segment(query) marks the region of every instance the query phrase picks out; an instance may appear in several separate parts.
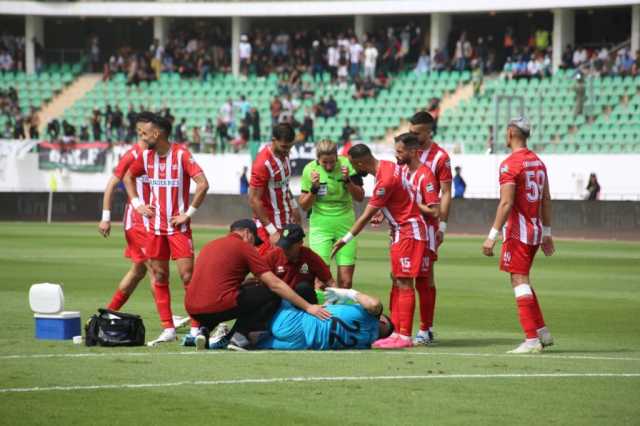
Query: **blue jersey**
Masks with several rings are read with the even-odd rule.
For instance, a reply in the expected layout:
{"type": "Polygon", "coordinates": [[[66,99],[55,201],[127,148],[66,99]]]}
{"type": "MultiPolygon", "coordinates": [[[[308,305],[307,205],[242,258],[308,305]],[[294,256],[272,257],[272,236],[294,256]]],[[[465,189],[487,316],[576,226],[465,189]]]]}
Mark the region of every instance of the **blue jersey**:
{"type": "Polygon", "coordinates": [[[321,320],[295,307],[289,301],[283,301],[281,306],[270,323],[271,336],[260,342],[258,348],[265,349],[298,350],[309,349],[316,350],[359,349],[369,349],[372,343],[379,338],[379,320],[359,305],[329,305],[325,308],[333,315],[330,320],[321,320]]]}

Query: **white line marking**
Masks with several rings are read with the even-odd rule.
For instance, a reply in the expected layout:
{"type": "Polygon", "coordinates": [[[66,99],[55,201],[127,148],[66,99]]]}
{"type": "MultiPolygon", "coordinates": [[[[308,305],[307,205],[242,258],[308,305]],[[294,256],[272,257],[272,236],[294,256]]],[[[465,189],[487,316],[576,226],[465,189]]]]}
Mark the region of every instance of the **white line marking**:
{"type": "Polygon", "coordinates": [[[372,381],[381,380],[385,381],[398,380],[473,379],[508,379],[531,378],[640,378],[640,373],[534,373],[530,374],[448,374],[377,376],[347,376],[325,377],[297,377],[242,379],[216,380],[202,380],[156,383],[141,383],[98,385],[84,385],[14,388],[0,388],[0,393],[13,393],[59,391],[92,390],[127,389],[188,386],[225,385],[252,384],[266,384],[300,382],[331,382],[354,381],[372,381]]]}
{"type": "Polygon", "coordinates": [[[558,355],[550,353],[531,355],[519,355],[496,353],[432,352],[410,351],[353,350],[333,351],[251,351],[243,352],[217,351],[201,352],[192,351],[168,352],[112,352],[90,353],[45,354],[22,354],[0,355],[0,360],[15,360],[57,358],[78,358],[111,357],[166,356],[202,356],[209,355],[242,354],[242,356],[253,355],[280,354],[311,355],[354,355],[377,354],[407,356],[445,356],[468,357],[504,357],[513,359],[524,358],[547,359],[620,361],[640,361],[640,358],[628,357],[597,356],[583,355],[558,355]]]}

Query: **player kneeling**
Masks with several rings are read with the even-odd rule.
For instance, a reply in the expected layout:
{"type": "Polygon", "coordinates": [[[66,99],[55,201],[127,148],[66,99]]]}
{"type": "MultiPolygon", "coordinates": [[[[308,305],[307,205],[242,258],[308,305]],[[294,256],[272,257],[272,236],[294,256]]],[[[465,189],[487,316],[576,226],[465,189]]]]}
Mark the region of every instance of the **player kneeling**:
{"type": "Polygon", "coordinates": [[[269,333],[262,333],[262,338],[256,342],[256,349],[293,350],[328,350],[351,349],[370,349],[373,342],[381,338],[385,338],[393,334],[394,328],[389,318],[383,314],[383,308],[379,299],[351,289],[326,288],[326,299],[329,304],[325,307],[333,316],[328,320],[322,320],[295,307],[289,302],[284,300],[269,324],[269,333]],[[353,301],[357,304],[344,304],[353,301]]]}

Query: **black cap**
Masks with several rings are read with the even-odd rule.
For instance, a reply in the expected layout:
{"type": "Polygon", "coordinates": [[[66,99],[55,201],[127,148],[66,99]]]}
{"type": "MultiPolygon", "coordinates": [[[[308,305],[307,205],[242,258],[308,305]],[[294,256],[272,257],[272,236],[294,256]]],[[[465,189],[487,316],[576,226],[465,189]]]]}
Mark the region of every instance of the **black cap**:
{"type": "Polygon", "coordinates": [[[261,245],[263,242],[259,237],[257,231],[257,227],[255,221],[248,219],[241,219],[236,221],[231,224],[230,229],[232,231],[238,230],[245,229],[249,230],[253,235],[255,240],[254,245],[257,246],[261,245]]]}
{"type": "Polygon", "coordinates": [[[279,247],[286,249],[290,248],[294,244],[298,243],[304,239],[305,235],[304,231],[302,227],[296,224],[289,224],[284,227],[280,238],[276,244],[279,247]]]}

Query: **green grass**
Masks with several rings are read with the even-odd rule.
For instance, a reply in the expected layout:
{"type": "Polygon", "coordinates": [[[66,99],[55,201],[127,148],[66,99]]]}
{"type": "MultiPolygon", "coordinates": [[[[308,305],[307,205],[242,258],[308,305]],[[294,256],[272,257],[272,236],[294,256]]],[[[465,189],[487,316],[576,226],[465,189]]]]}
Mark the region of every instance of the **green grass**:
{"type": "MultiPolygon", "coordinates": [[[[541,356],[511,356],[503,354],[522,340],[507,275],[497,270],[497,259],[480,256],[480,238],[449,237],[442,248],[436,271],[439,292],[436,322],[439,345],[396,352],[375,351],[318,353],[220,352],[196,353],[171,343],[159,348],[88,348],[65,341],[40,341],[33,338],[33,319],[28,304],[29,285],[43,281],[64,283],[66,309],[82,311],[83,321],[108,300],[128,265],[122,257],[124,239],[118,227],[108,241],[100,238],[94,225],[57,225],[0,223],[0,371],[0,388],[115,385],[113,389],[44,390],[28,392],[0,392],[0,416],[3,424],[135,424],[336,424],[637,424],[640,410],[640,243],[593,241],[558,241],[556,257],[537,259],[532,276],[548,324],[557,344],[541,356]],[[299,378],[307,381],[285,382],[236,382],[242,379],[270,379],[299,378]],[[356,378],[331,381],[308,380],[315,377],[356,378]],[[119,385],[146,384],[155,386],[132,388],[119,385]],[[586,377],[586,373],[615,375],[586,377]]],[[[359,238],[360,254],[355,281],[358,288],[387,300],[389,287],[386,235],[367,231],[359,238]]],[[[146,279],[124,308],[144,317],[149,339],[161,331],[146,279]]],[[[174,312],[183,314],[183,290],[173,269],[172,283],[174,312]]],[[[218,230],[199,228],[194,231],[196,248],[222,233],[218,230]]]]}

